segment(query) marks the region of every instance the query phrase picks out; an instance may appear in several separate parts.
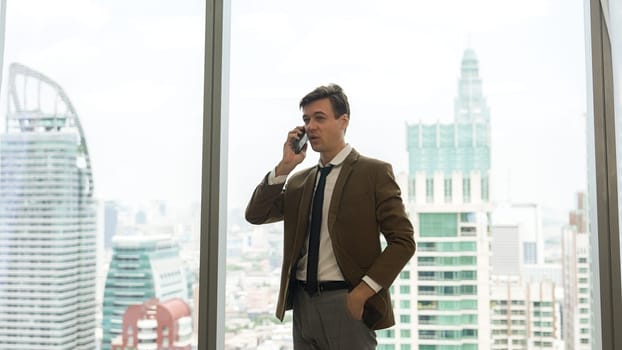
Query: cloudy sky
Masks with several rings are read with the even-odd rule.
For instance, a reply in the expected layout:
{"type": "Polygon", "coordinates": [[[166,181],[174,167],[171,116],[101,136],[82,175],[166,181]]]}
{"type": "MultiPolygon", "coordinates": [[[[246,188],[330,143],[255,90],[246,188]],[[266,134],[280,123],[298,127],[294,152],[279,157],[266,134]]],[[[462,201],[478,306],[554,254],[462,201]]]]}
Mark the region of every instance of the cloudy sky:
{"type": "MultiPolygon", "coordinates": [[[[479,59],[483,88],[491,110],[493,153],[492,198],[535,202],[564,211],[574,206],[573,193],[585,188],[585,145],[586,77],[583,2],[579,0],[451,0],[439,2],[398,0],[382,1],[319,1],[235,0],[231,2],[229,109],[228,179],[230,207],[243,207],[260,178],[278,162],[286,132],[301,121],[298,99],[318,85],[334,82],[342,85],[351,100],[352,114],[347,140],[362,153],[390,161],[397,173],[408,171],[405,136],[407,123],[451,121],[462,54],[468,46],[474,49],[479,59]]],[[[93,161],[98,197],[109,199],[158,199],[190,201],[199,200],[203,59],[204,4],[197,0],[174,1],[8,0],[4,76],[9,62],[21,62],[47,75],[62,85],[81,117],[93,161]]],[[[6,111],[6,90],[3,84],[0,111],[6,111]]],[[[304,165],[316,163],[318,156],[310,151],[304,165]]]]}
{"type": "MultiPolygon", "coordinates": [[[[199,200],[203,64],[204,6],[200,0],[187,2],[63,0],[57,1],[20,0],[8,2],[4,78],[10,62],[19,62],[43,73],[61,85],[75,106],[84,128],[93,164],[97,197],[109,199],[154,199],[199,200]]],[[[2,120],[5,115],[6,89],[2,88],[2,120]]]]}
{"type": "MultiPolygon", "coordinates": [[[[585,188],[585,55],[583,9],[581,1],[483,1],[389,1],[380,6],[374,1],[350,2],[317,2],[312,6],[301,6],[297,2],[275,1],[264,2],[234,1],[232,8],[231,87],[231,124],[230,169],[245,169],[242,174],[232,173],[230,197],[241,202],[264,173],[277,162],[286,130],[299,123],[300,115],[297,105],[300,98],[317,85],[335,81],[343,86],[351,100],[352,114],[347,139],[359,151],[392,162],[397,173],[408,170],[405,134],[406,123],[451,121],[462,55],[466,47],[472,47],[478,56],[484,91],[491,109],[493,153],[493,198],[534,202],[565,210],[574,206],[574,192],[585,188]],[[251,130],[257,134],[254,139],[243,139],[235,131],[251,130]]],[[[307,165],[317,162],[317,155],[309,154],[307,165]]]]}

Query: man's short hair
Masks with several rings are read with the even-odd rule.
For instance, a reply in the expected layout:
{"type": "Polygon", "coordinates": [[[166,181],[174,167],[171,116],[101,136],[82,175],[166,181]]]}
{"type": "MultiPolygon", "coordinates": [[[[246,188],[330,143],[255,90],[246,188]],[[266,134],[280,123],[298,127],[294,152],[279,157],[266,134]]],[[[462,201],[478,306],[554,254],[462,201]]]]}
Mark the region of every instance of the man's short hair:
{"type": "Polygon", "coordinates": [[[340,86],[332,83],[326,86],[322,86],[318,87],[311,92],[304,96],[300,102],[300,107],[301,109],[313,102],[321,99],[328,98],[330,101],[336,118],[338,118],[344,114],[350,115],[350,109],[348,99],[340,86]]]}

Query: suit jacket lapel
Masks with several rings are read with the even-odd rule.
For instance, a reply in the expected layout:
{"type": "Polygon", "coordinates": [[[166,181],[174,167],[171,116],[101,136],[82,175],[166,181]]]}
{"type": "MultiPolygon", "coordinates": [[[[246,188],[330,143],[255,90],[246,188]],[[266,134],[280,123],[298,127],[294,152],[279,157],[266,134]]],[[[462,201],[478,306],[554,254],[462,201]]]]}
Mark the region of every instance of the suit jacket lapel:
{"type": "Polygon", "coordinates": [[[332,231],[333,226],[338,214],[338,210],[342,195],[344,187],[350,174],[352,171],[354,163],[358,160],[359,154],[356,150],[352,149],[350,153],[346,158],[342,164],[342,168],[340,172],[332,194],[331,203],[328,214],[328,219],[327,221],[329,232],[332,236],[333,229],[332,231]]]}

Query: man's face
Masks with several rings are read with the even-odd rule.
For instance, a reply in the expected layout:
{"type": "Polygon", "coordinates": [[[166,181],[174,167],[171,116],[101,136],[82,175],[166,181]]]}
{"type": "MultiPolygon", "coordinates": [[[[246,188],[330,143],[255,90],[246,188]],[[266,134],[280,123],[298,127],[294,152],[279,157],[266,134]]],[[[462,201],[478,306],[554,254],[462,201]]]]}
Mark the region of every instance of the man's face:
{"type": "Polygon", "coordinates": [[[309,142],[313,150],[320,153],[325,152],[330,153],[337,152],[342,148],[345,143],[344,138],[344,134],[349,120],[347,115],[342,115],[336,118],[330,101],[327,97],[310,103],[303,108],[303,119],[305,123],[305,128],[309,138],[309,142]]]}

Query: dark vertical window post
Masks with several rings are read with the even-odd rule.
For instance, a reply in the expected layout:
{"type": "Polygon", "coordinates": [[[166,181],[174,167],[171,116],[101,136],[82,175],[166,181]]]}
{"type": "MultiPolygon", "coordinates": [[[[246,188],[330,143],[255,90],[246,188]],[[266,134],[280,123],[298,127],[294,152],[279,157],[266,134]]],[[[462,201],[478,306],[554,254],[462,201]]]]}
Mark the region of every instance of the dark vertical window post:
{"type": "Polygon", "coordinates": [[[620,280],[620,248],[616,152],[612,57],[611,44],[605,20],[606,11],[599,0],[588,0],[586,4],[587,40],[588,64],[591,58],[591,74],[588,74],[588,81],[591,85],[592,93],[587,95],[591,98],[588,105],[588,168],[588,182],[591,207],[591,232],[598,233],[591,236],[592,264],[594,279],[592,293],[595,313],[594,320],[594,348],[611,349],[622,349],[622,334],[618,331],[622,325],[622,296],[620,280]]]}
{"type": "Polygon", "coordinates": [[[227,154],[228,110],[229,22],[230,14],[228,2],[220,0],[206,0],[204,87],[202,172],[201,215],[201,243],[199,295],[199,320],[198,345],[201,350],[224,349],[224,305],[226,242],[226,204],[227,154]]]}

